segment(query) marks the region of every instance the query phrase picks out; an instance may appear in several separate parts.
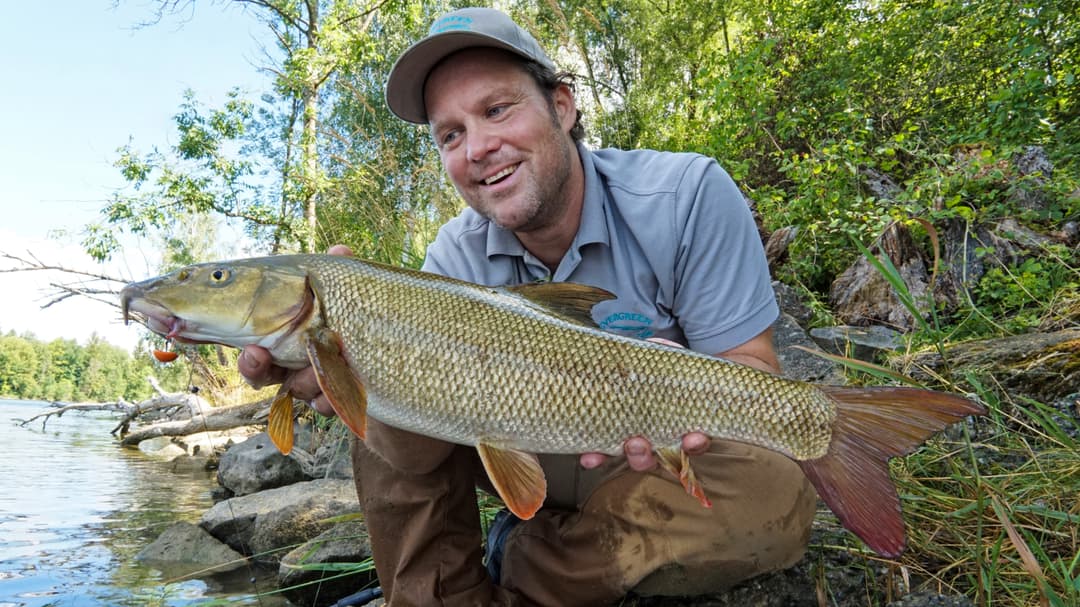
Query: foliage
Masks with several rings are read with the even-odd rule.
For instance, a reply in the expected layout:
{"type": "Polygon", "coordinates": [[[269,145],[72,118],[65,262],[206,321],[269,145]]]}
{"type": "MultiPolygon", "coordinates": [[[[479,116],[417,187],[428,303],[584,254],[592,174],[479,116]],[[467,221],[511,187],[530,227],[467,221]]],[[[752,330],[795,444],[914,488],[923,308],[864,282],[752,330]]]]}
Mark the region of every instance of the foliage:
{"type": "Polygon", "coordinates": [[[165,367],[153,362],[149,352],[141,349],[133,355],[92,335],[84,346],[72,340],[58,339],[48,342],[39,341],[31,335],[18,336],[11,332],[0,337],[0,397],[32,400],[110,402],[120,399],[137,402],[153,394],[146,377],[153,375],[159,378],[166,390],[179,390],[186,386],[187,373],[183,365],[165,367]]]}

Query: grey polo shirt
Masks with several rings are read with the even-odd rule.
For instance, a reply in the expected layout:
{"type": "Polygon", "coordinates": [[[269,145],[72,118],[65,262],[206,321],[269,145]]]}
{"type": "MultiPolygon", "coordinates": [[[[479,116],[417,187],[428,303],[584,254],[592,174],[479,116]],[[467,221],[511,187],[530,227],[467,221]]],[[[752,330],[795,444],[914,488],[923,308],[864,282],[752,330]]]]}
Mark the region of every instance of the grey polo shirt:
{"type": "Polygon", "coordinates": [[[585,195],[579,232],[554,274],[537,258],[527,251],[512,232],[502,229],[468,208],[442,227],[427,252],[424,270],[488,286],[505,286],[545,280],[574,282],[601,287],[618,296],[593,307],[593,319],[605,330],[642,338],[663,337],[712,355],[739,346],[768,328],[780,313],[771,286],[763,249],[750,211],[734,182],[714,160],[697,154],[604,149],[592,152],[579,145],[585,176],[585,195]]]}

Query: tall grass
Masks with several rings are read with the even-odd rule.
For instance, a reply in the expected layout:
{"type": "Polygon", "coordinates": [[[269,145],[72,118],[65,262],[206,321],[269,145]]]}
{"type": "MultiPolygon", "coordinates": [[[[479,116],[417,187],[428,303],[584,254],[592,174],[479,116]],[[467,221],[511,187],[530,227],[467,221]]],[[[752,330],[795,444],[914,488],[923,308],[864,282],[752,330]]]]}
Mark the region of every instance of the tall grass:
{"type": "MultiPolygon", "coordinates": [[[[903,503],[909,534],[909,549],[900,560],[888,562],[889,573],[883,581],[884,594],[920,584],[951,593],[965,594],[980,606],[1040,605],[1046,607],[1080,606],[1080,446],[1075,428],[1071,433],[1054,421],[1056,411],[1046,404],[1007,395],[995,385],[993,378],[970,371],[957,378],[946,365],[940,377],[944,389],[959,390],[962,385],[989,408],[987,417],[965,422],[927,443],[918,453],[892,461],[892,471],[903,503]]],[[[947,363],[947,348],[937,316],[927,319],[887,255],[880,259],[858,242],[857,247],[895,289],[899,300],[918,321],[924,334],[935,337],[934,347],[947,363]]],[[[936,250],[937,239],[932,227],[924,223],[936,250]]],[[[933,301],[921,309],[934,311],[933,301]]],[[[1074,403],[1080,416],[1080,400],[1074,403]]]]}

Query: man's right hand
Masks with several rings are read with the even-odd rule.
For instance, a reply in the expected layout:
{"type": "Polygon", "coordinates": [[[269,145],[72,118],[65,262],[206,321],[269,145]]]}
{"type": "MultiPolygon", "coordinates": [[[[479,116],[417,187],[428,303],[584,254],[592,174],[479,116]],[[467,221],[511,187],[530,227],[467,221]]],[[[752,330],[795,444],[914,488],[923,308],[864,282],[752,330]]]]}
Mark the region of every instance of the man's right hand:
{"type": "MultiPolygon", "coordinates": [[[[273,363],[270,351],[260,346],[250,345],[243,348],[238,360],[238,370],[248,383],[257,389],[268,385],[279,384],[288,379],[290,383],[290,391],[295,398],[306,401],[321,414],[327,416],[334,416],[335,414],[329,402],[319,387],[314,371],[310,366],[292,372],[273,363]]],[[[335,255],[352,256],[352,250],[343,245],[334,245],[328,250],[328,254],[335,255]]]]}

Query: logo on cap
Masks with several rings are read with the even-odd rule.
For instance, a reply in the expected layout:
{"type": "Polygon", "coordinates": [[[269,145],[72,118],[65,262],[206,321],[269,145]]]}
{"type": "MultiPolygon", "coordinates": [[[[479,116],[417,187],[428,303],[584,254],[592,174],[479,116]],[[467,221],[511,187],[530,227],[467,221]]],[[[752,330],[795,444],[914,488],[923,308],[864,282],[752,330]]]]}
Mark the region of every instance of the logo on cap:
{"type": "Polygon", "coordinates": [[[435,22],[429,31],[429,35],[439,34],[448,31],[455,31],[459,30],[472,31],[472,18],[461,16],[448,16],[435,22]]]}

